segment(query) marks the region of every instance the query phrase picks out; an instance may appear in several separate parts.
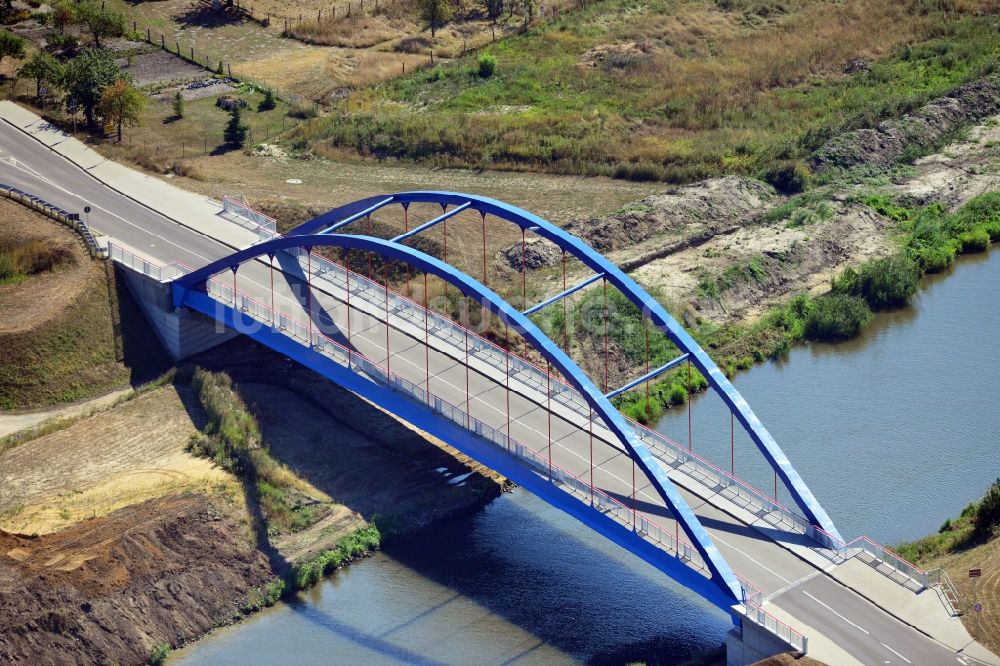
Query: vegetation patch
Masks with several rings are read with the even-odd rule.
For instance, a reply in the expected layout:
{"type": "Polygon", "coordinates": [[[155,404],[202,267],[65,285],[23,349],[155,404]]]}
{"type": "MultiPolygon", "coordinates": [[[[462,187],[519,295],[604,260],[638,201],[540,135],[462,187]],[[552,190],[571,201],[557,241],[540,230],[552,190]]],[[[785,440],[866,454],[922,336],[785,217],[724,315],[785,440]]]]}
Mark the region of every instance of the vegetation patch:
{"type": "Polygon", "coordinates": [[[763,1],[741,12],[708,0],[634,2],[630,0],[602,0],[537,29],[484,48],[498,63],[493,75],[485,78],[471,55],[433,69],[412,72],[390,84],[360,91],[338,104],[338,112],[296,131],[306,141],[366,156],[424,161],[433,164],[610,175],[625,178],[688,182],[725,173],[762,175],[787,192],[801,191],[811,179],[803,160],[832,137],[916,110],[923,104],[993,70],[1000,39],[984,0],[958,4],[911,0],[900,3],[871,3],[860,0],[832,3],[763,1]],[[642,55],[620,66],[592,66],[589,55],[609,44],[643,44],[642,55]],[[845,76],[844,68],[862,53],[874,53],[876,60],[845,76]]]}
{"type": "Polygon", "coordinates": [[[191,382],[208,416],[208,422],[203,433],[192,436],[187,448],[191,453],[211,459],[220,467],[232,473],[243,481],[250,498],[261,507],[265,524],[256,527],[269,535],[285,532],[297,532],[312,524],[319,516],[317,511],[305,504],[300,482],[294,474],[270,455],[256,420],[234,389],[230,377],[224,373],[212,373],[196,367],[193,372],[191,382]]]}

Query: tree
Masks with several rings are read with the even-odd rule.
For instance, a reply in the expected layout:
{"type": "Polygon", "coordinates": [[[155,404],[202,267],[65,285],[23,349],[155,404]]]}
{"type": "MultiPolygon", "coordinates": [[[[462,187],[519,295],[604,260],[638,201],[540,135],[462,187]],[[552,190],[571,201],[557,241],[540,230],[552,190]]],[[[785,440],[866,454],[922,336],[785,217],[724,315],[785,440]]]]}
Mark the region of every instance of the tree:
{"type": "Polygon", "coordinates": [[[76,19],[93,37],[95,48],[101,48],[100,40],[104,37],[114,37],[123,35],[127,29],[124,15],[111,9],[107,9],[97,3],[88,1],[79,3],[76,7],[76,19]]]}
{"type": "Polygon", "coordinates": [[[419,0],[421,13],[421,17],[428,22],[431,30],[432,38],[436,35],[436,29],[448,21],[451,16],[451,9],[446,0],[419,0]]]}
{"type": "Polygon", "coordinates": [[[104,88],[97,106],[97,110],[104,119],[116,125],[117,129],[117,141],[121,142],[123,125],[134,127],[140,124],[140,115],[146,104],[147,100],[146,96],[125,79],[118,79],[112,84],[104,88]]]}
{"type": "Polygon", "coordinates": [[[246,125],[242,122],[240,105],[236,104],[230,109],[230,118],[224,130],[224,140],[226,144],[235,147],[243,147],[246,141],[248,129],[246,125]]]}
{"type": "Polygon", "coordinates": [[[25,54],[25,43],[24,39],[5,30],[0,33],[0,63],[2,63],[4,57],[23,58],[25,54]]]}
{"type": "Polygon", "coordinates": [[[64,73],[64,68],[56,58],[47,51],[40,50],[26,63],[19,69],[19,75],[33,79],[36,83],[36,99],[41,98],[41,90],[44,83],[57,84],[62,80],[64,73]]]}
{"type": "Polygon", "coordinates": [[[185,114],[184,99],[181,92],[177,91],[173,100],[172,106],[175,117],[179,119],[184,117],[185,114]]]}
{"type": "Polygon", "coordinates": [[[266,89],[264,93],[265,95],[264,99],[258,104],[258,111],[265,111],[274,109],[276,107],[276,103],[274,93],[272,89],[266,89]]]}
{"type": "Polygon", "coordinates": [[[52,7],[50,14],[50,21],[52,25],[58,29],[60,34],[64,33],[65,27],[74,23],[75,19],[75,13],[73,7],[67,2],[56,2],[52,7]]]}
{"type": "Polygon", "coordinates": [[[129,80],[128,76],[122,73],[111,54],[103,50],[87,49],[67,64],[64,77],[64,88],[68,94],[68,105],[78,104],[83,107],[86,120],[89,125],[94,125],[94,110],[100,99],[105,88],[120,79],[129,80]]]}
{"type": "Polygon", "coordinates": [[[487,14],[489,18],[496,19],[502,12],[504,4],[504,0],[485,0],[486,2],[487,14]]]}
{"type": "Polygon", "coordinates": [[[524,27],[527,28],[533,20],[536,7],[536,0],[521,0],[522,9],[524,16],[524,27]]]}

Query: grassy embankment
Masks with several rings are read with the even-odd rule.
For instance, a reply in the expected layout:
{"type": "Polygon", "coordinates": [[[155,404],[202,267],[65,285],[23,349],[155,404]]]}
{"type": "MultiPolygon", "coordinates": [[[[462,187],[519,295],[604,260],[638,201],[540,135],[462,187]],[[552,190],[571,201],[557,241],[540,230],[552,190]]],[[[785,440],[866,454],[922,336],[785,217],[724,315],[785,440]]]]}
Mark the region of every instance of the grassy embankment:
{"type": "Polygon", "coordinates": [[[142,340],[156,340],[137,306],[117,280],[113,270],[102,262],[91,260],[71,232],[11,201],[0,201],[5,223],[0,231],[0,409],[27,409],[74,401],[112,391],[154,375],[168,365],[158,344],[142,344],[142,340]]]}
{"type": "MultiPolygon", "coordinates": [[[[892,257],[868,261],[856,269],[849,268],[833,280],[829,293],[818,297],[797,295],[750,326],[700,323],[688,329],[729,376],[769,357],[779,356],[801,341],[835,341],[857,337],[874,312],[905,305],[917,290],[921,276],[946,270],[960,254],[987,251],[992,243],[1000,241],[1000,191],[978,196],[952,214],[935,203],[923,208],[907,208],[882,195],[861,196],[865,204],[896,221],[900,234],[900,251],[892,257]]],[[[684,404],[689,389],[686,367],[671,372],[651,387],[648,402],[644,391],[634,391],[620,398],[618,406],[626,414],[642,422],[653,420],[669,405],[684,404]]],[[[644,363],[646,353],[645,334],[638,310],[613,290],[609,336],[616,348],[634,364],[644,363]]],[[[595,290],[579,301],[574,335],[589,340],[589,348],[597,349],[604,325],[586,313],[603,312],[602,294],[595,290]]],[[[678,354],[676,348],[662,333],[649,333],[650,367],[657,367],[678,354]]],[[[753,262],[718,279],[753,279],[753,262]]],[[[561,335],[562,313],[557,307],[545,325],[556,336],[561,335]]],[[[697,391],[708,386],[704,378],[694,370],[690,390],[697,391]]],[[[672,312],[679,321],[684,321],[683,312],[672,312]]]]}
{"type": "MultiPolygon", "coordinates": [[[[188,448],[193,454],[207,457],[242,480],[250,508],[259,507],[260,512],[252,516],[259,546],[269,548],[269,538],[281,532],[297,532],[313,524],[319,518],[311,507],[302,502],[302,483],[296,475],[271,455],[262,437],[257,421],[234,389],[230,378],[225,373],[213,373],[198,368],[193,371],[191,381],[208,416],[205,432],[192,438],[188,448]]],[[[298,563],[264,588],[253,590],[240,608],[245,615],[274,604],[281,597],[315,585],[322,577],[354,559],[365,555],[378,548],[381,541],[380,531],[374,523],[360,527],[340,538],[334,547],[321,553],[307,561],[298,563]]]]}
{"type": "Polygon", "coordinates": [[[726,173],[765,175],[777,165],[804,157],[836,134],[908,112],[959,85],[994,70],[1000,39],[988,2],[980,0],[873,3],[856,0],[836,3],[723,0],[688,0],[678,3],[661,0],[603,0],[523,36],[509,38],[483,50],[499,63],[493,76],[481,76],[473,56],[400,78],[394,82],[354,93],[338,105],[339,112],[297,128],[292,139],[322,154],[357,154],[481,168],[525,169],[683,182],[726,173]],[[845,66],[858,58],[875,62],[844,75],[845,66]]]}
{"type": "Polygon", "coordinates": [[[957,518],[946,520],[938,532],[911,543],[897,545],[896,550],[900,555],[925,568],[944,568],[959,592],[963,622],[973,637],[995,653],[1000,652],[1000,537],[1000,478],[987,491],[983,498],[968,505],[957,518]],[[983,575],[979,578],[970,578],[967,571],[972,568],[981,568],[983,575]],[[972,607],[976,602],[981,603],[984,609],[977,613],[972,607]]]}

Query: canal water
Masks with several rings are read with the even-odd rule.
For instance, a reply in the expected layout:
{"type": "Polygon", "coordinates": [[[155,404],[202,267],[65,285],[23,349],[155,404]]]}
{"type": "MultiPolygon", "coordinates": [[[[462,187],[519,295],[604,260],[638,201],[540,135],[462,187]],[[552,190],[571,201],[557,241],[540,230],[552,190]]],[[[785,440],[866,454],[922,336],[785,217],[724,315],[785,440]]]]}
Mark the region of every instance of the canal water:
{"type": "MultiPolygon", "coordinates": [[[[643,563],[522,490],[515,491],[475,515],[446,524],[346,569],[288,604],[279,605],[236,626],[219,630],[171,658],[177,664],[343,664],[620,663],[648,658],[671,665],[722,644],[730,619],[643,563]]],[[[876,317],[860,341],[795,349],[781,362],[764,364],[738,376],[735,382],[847,538],[865,533],[887,544],[927,534],[979,496],[1000,473],[1000,411],[995,404],[1000,387],[1000,253],[963,260],[949,275],[928,280],[911,307],[876,317]]],[[[736,472],[773,493],[773,477],[755,459],[749,440],[737,433],[732,446],[729,415],[716,397],[708,395],[692,401],[692,447],[727,469],[734,449],[736,472]]],[[[687,409],[668,412],[657,427],[684,445],[688,442],[687,409]]]]}

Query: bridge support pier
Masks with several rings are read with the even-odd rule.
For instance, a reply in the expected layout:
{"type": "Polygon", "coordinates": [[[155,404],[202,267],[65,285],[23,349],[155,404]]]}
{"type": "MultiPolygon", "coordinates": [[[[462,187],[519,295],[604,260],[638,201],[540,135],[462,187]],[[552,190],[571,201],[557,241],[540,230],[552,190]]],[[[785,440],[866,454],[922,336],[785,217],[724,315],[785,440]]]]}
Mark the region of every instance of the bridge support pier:
{"type": "Polygon", "coordinates": [[[122,277],[152,326],[160,342],[175,361],[180,360],[214,347],[235,337],[238,333],[200,313],[183,308],[174,308],[170,283],[164,283],[116,262],[115,267],[122,277]]]}
{"type": "MultiPolygon", "coordinates": [[[[748,666],[775,655],[786,652],[793,652],[797,655],[800,651],[766,628],[746,617],[741,606],[734,606],[732,610],[733,618],[741,621],[729,631],[726,637],[727,666],[748,666]]],[[[808,650],[807,637],[803,637],[804,651],[808,650]]]]}

